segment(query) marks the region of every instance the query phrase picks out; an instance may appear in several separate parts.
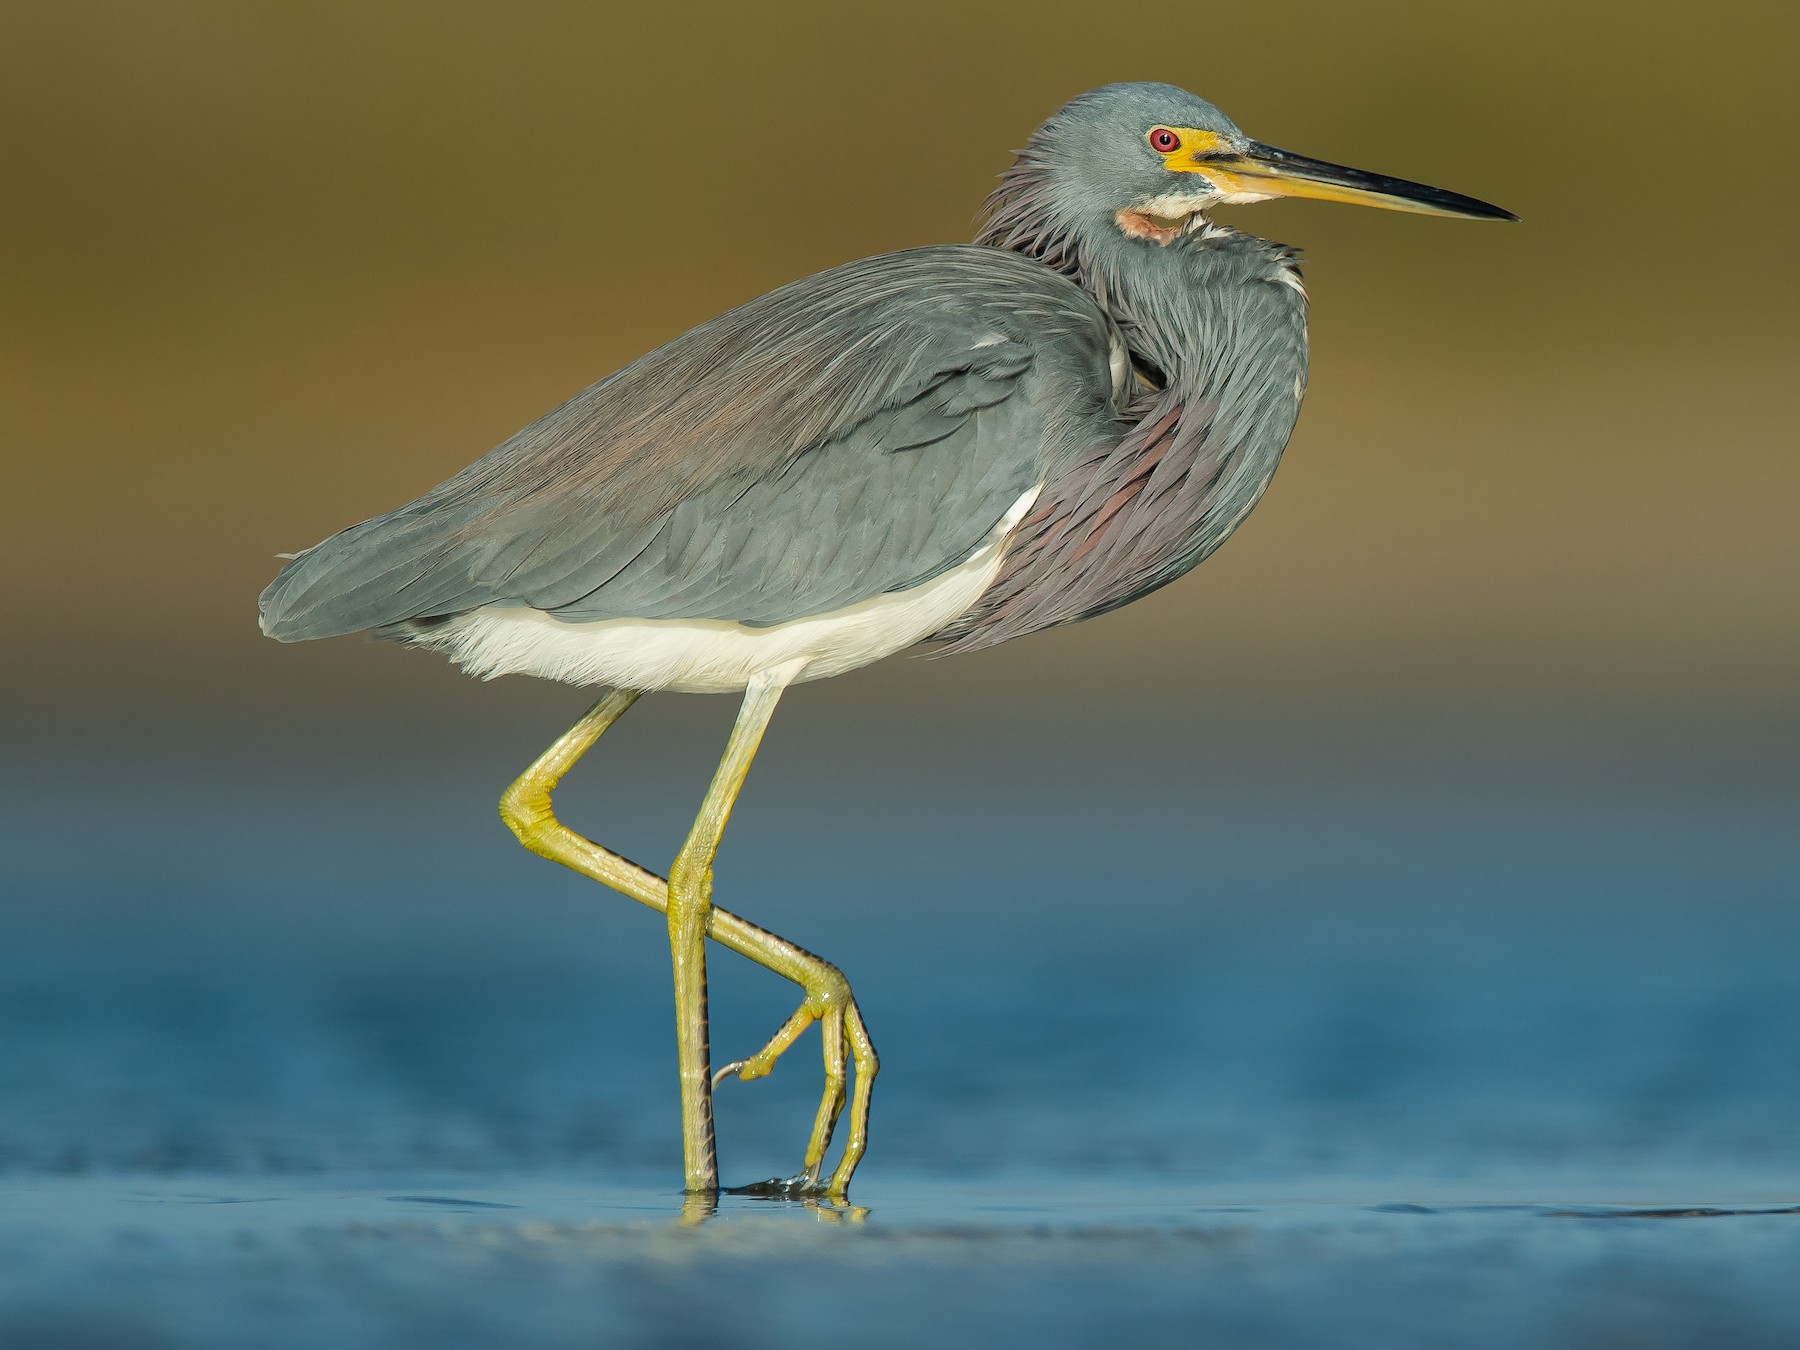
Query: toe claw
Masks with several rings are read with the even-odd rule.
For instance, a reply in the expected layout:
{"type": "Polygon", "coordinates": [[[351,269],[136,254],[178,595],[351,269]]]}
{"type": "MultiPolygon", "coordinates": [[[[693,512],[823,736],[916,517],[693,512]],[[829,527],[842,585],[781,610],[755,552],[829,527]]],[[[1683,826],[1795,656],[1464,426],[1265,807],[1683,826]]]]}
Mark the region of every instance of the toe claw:
{"type": "Polygon", "coordinates": [[[745,1067],[746,1061],[734,1061],[715,1071],[712,1078],[712,1086],[715,1091],[726,1079],[736,1076],[745,1067]]]}

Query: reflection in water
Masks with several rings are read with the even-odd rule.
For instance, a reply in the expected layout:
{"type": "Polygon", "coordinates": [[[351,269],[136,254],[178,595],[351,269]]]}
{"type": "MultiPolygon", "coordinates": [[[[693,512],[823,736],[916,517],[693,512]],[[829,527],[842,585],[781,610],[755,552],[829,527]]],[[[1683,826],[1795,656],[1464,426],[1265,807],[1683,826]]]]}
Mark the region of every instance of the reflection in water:
{"type": "Polygon", "coordinates": [[[681,1227],[697,1227],[716,1215],[718,1211],[718,1198],[716,1192],[688,1192],[683,1195],[677,1222],[681,1227]]]}
{"type": "MultiPolygon", "coordinates": [[[[781,1208],[809,1213],[822,1223],[861,1223],[869,1217],[870,1210],[866,1207],[832,1199],[821,1195],[797,1195],[778,1180],[725,1189],[723,1195],[742,1198],[781,1208]]],[[[683,1195],[677,1222],[681,1227],[696,1227],[717,1216],[720,1208],[720,1193],[690,1192],[683,1195]]]]}

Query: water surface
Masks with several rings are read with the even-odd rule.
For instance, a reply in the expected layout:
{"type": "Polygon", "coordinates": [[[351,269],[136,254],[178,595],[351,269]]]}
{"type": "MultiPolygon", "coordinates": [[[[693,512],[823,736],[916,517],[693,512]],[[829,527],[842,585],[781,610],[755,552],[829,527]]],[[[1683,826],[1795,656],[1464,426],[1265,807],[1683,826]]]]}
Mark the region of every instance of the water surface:
{"type": "MultiPolygon", "coordinates": [[[[20,796],[5,828],[15,885],[0,911],[0,1341],[9,1346],[1178,1345],[1275,1346],[1787,1346],[1800,1339],[1800,1018],[1796,852],[1788,800],[1773,792],[1423,791],[1414,783],[1067,801],[879,798],[749,815],[727,850],[720,899],[837,958],[854,977],[884,1059],[872,1149],[849,1209],[727,1197],[705,1223],[682,1221],[664,942],[656,917],[512,850],[488,813],[421,775],[381,818],[303,774],[240,793],[227,762],[148,794],[128,766],[86,783],[87,803],[109,826],[82,849],[55,849],[56,794],[20,796]]],[[[725,1085],[718,1099],[722,1170],[732,1184],[792,1171],[817,1093],[817,1043],[805,1040],[766,1083],[725,1085]]],[[[780,983],[724,956],[715,963],[715,1053],[752,1049],[793,1005],[780,983]]],[[[613,804],[626,833],[679,808],[649,797],[613,804]]]]}

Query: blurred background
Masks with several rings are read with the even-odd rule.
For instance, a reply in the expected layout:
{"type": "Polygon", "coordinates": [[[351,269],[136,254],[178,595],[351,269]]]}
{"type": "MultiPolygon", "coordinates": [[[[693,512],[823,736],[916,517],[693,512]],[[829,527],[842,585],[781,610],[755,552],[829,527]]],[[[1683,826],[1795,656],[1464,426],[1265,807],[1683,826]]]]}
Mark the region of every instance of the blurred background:
{"type": "MultiPolygon", "coordinates": [[[[1238,1181],[1351,1175],[1502,1189],[1773,1194],[1795,1184],[1800,1028],[1790,967],[1797,921],[1796,349],[1794,18],[1764,2],[1256,3],[1100,12],[1068,3],[815,4],[11,3],[0,20],[0,543],[4,1094],[0,1174],[283,1174],[426,1167],[673,1178],[675,1114],[662,931],[652,917],[522,853],[493,818],[500,788],[586,705],[582,692],[515,679],[479,686],[430,655],[349,640],[284,649],[256,634],[255,598],[286,552],[414,496],[591,381],[720,310],[809,272],[882,250],[969,238],[981,199],[1035,124],[1069,96],[1112,79],[1163,79],[1195,89],[1262,141],[1495,200],[1525,218],[1505,229],[1293,201],[1235,210],[1232,223],[1303,247],[1313,307],[1313,381],[1288,457],[1261,509],[1199,573],[1118,614],[955,661],[900,659],[789,696],[725,845],[720,899],[839,961],[853,975],[888,1063],[865,1186],[877,1197],[956,1174],[1238,1181]]],[[[673,853],[731,717],[731,700],[667,696],[635,710],[559,797],[571,822],[650,864],[673,853]]],[[[720,1102],[728,1180],[790,1167],[816,1086],[805,1054],[720,1102]]],[[[720,961],[714,1048],[750,1048],[789,1007],[788,993],[720,961]]]]}
{"type": "MultiPolygon", "coordinates": [[[[685,6],[402,4],[12,4],[0,58],[9,207],[0,226],[4,276],[5,607],[22,641],[4,670],[13,707],[49,692],[87,707],[126,688],[168,717],[286,690],[309,704],[328,688],[374,709],[458,684],[428,659],[342,644],[287,653],[257,640],[250,618],[273,556],[406,500],[594,379],[720,310],[798,276],[873,252],[969,237],[979,202],[1036,122],[1075,92],[1115,78],[1159,78],[1194,87],[1267,142],[1485,195],[1526,218],[1505,230],[1290,201],[1236,211],[1238,224],[1305,247],[1314,306],[1314,378],[1303,423],[1267,504],[1205,573],[1127,613],[970,662],[889,665],[818,697],[933,711],[1061,699],[1104,683],[1119,701],[1363,709],[1425,699],[1473,713],[1582,709],[1667,719],[1789,714],[1800,636],[1793,617],[1795,251],[1786,247],[1800,184],[1776,168],[1796,126],[1784,75],[1795,35],[1768,5],[1721,3],[1698,26],[1675,4],[1212,5],[1106,26],[1076,5],[685,6]]],[[[520,716],[520,690],[480,696],[484,722],[520,716]]]]}

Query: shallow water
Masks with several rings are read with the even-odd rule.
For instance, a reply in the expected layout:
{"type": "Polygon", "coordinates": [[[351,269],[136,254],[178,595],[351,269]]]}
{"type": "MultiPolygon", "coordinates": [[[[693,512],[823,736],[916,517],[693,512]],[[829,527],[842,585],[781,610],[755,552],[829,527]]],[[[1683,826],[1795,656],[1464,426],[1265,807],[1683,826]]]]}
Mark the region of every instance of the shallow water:
{"type": "MultiPolygon", "coordinates": [[[[255,795],[147,797],[125,768],[86,795],[109,829],[88,848],[53,852],[54,794],[15,801],[4,836],[17,885],[0,909],[0,1344],[95,1346],[743,1345],[1784,1346],[1800,1341],[1800,989],[1792,802],[1770,791],[1449,793],[1333,788],[1081,805],[940,802],[861,821],[861,804],[813,801],[795,822],[750,819],[728,849],[720,899],[837,958],[853,976],[884,1059],[872,1148],[849,1209],[727,1197],[704,1223],[682,1222],[662,933],[655,917],[509,849],[497,826],[421,778],[379,828],[310,779],[255,795]]],[[[807,1039],[766,1083],[725,1085],[718,1100],[722,1169],[731,1184],[792,1171],[817,1092],[817,1043],[807,1039]]],[[[714,1053],[752,1048],[792,1006],[782,986],[723,956],[715,963],[714,1053]]],[[[619,807],[625,830],[674,808],[649,799],[619,807]]]]}
{"type": "Polygon", "coordinates": [[[417,1179],[418,1190],[282,1178],[240,1183],[99,1179],[16,1182],[7,1188],[4,1288],[14,1311],[8,1345],[53,1328],[86,1344],[780,1345],[857,1344],[1606,1345],[1791,1345],[1791,1286],[1800,1240],[1794,1216],[1740,1210],[1674,1220],[1615,1206],[1524,1199],[1466,1201],[1433,1186],[1249,1188],[1072,1186],[1052,1181],[949,1185],[920,1177],[869,1185],[867,1216],[728,1199],[702,1228],[677,1225],[667,1191],[542,1176],[417,1179]]]}

